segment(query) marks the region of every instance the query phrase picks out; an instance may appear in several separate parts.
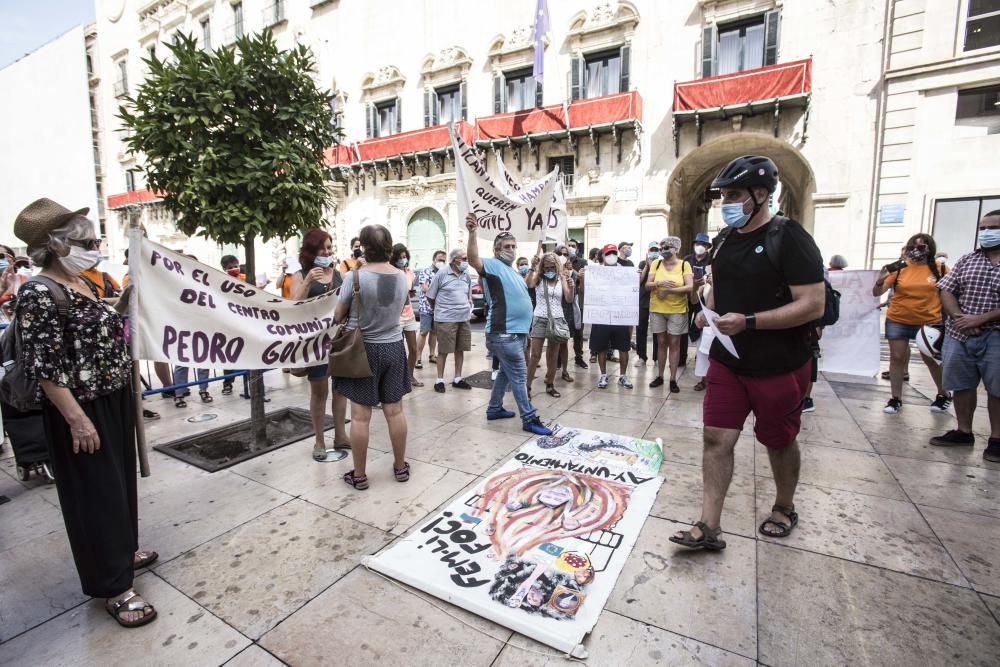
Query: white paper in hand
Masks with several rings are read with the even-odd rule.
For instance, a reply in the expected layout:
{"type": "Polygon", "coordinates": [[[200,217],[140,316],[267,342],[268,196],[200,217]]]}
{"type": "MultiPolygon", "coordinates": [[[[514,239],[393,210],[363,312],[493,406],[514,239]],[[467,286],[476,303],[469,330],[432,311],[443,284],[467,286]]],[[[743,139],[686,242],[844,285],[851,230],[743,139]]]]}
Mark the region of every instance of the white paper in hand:
{"type": "Polygon", "coordinates": [[[715,322],[720,316],[716,312],[712,310],[702,301],[702,311],[716,339],[718,339],[725,349],[736,358],[739,359],[738,353],[730,336],[721,333],[716,327],[715,322]]]}

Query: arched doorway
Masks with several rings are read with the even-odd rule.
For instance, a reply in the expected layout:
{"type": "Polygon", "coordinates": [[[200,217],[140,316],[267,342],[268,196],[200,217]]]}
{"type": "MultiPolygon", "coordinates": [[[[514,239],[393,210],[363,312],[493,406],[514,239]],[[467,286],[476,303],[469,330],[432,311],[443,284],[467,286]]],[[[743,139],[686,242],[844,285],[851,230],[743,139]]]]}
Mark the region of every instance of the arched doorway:
{"type": "Polygon", "coordinates": [[[712,205],[707,193],[710,183],[722,168],[731,160],[742,155],[764,155],[771,158],[778,167],[780,183],[778,205],[785,214],[797,220],[809,231],[813,230],[813,211],[812,196],[816,189],[813,171],[799,150],[784,141],[765,134],[748,132],[724,135],[706,143],[685,155],[671,172],[668,188],[669,218],[670,234],[680,236],[687,248],[696,233],[707,230],[707,214],[712,205]]]}
{"type": "Polygon", "coordinates": [[[411,255],[411,267],[416,269],[428,266],[431,262],[435,251],[440,250],[447,251],[446,244],[445,225],[442,216],[432,208],[425,207],[418,210],[412,214],[407,226],[407,246],[411,255]]]}

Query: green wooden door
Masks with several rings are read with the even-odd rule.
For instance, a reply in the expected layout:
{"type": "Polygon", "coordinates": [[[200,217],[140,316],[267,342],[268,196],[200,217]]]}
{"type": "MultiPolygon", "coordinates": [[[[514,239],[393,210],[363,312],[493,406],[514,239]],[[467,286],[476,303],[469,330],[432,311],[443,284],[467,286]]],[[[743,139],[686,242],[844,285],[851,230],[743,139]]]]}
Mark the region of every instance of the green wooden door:
{"type": "Polygon", "coordinates": [[[406,244],[410,252],[411,258],[410,266],[416,269],[428,266],[431,262],[434,252],[440,250],[447,252],[444,221],[438,212],[430,208],[423,208],[415,212],[408,223],[406,244]]]}

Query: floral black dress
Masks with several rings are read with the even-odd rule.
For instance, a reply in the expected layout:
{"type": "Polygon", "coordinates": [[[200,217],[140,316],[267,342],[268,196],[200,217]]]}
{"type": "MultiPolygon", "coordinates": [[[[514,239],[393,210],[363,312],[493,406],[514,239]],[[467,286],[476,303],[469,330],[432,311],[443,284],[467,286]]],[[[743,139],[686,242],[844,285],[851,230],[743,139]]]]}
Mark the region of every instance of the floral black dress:
{"type": "Polygon", "coordinates": [[[94,453],[74,452],[72,430],[60,410],[43,396],[41,420],[68,537],[84,594],[96,597],[115,597],[130,589],[133,582],[133,557],[138,545],[136,461],[133,400],[131,390],[131,364],[124,338],[121,318],[110,306],[67,289],[67,314],[61,318],[49,287],[31,280],[19,289],[16,312],[22,343],[21,352],[27,373],[38,380],[47,380],[70,391],[97,432],[101,446],[94,453]]]}
{"type": "Polygon", "coordinates": [[[81,404],[112,393],[130,384],[131,362],[125,341],[122,320],[115,310],[101,300],[90,300],[73,290],[64,290],[68,300],[68,309],[63,323],[48,287],[38,282],[28,281],[19,292],[17,300],[17,321],[22,340],[23,363],[29,375],[37,380],[46,380],[70,390],[81,404]]]}

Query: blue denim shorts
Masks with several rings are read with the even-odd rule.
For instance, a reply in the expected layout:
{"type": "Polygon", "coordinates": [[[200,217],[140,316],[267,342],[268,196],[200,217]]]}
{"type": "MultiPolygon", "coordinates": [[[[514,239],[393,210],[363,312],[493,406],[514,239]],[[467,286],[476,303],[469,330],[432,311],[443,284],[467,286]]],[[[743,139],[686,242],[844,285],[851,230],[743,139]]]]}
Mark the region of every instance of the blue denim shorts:
{"type": "Polygon", "coordinates": [[[917,335],[923,327],[919,325],[912,325],[900,323],[886,318],[885,327],[885,336],[887,340],[900,339],[911,340],[915,340],[917,335]]]}
{"type": "Polygon", "coordinates": [[[1000,329],[989,330],[978,336],[971,337],[962,343],[949,335],[945,337],[942,353],[943,386],[948,391],[958,391],[976,388],[982,380],[988,394],[995,397],[1000,397],[1000,329]]]}
{"type": "Polygon", "coordinates": [[[420,313],[419,323],[420,329],[420,333],[428,333],[433,331],[433,314],[429,313],[420,313]]]}

